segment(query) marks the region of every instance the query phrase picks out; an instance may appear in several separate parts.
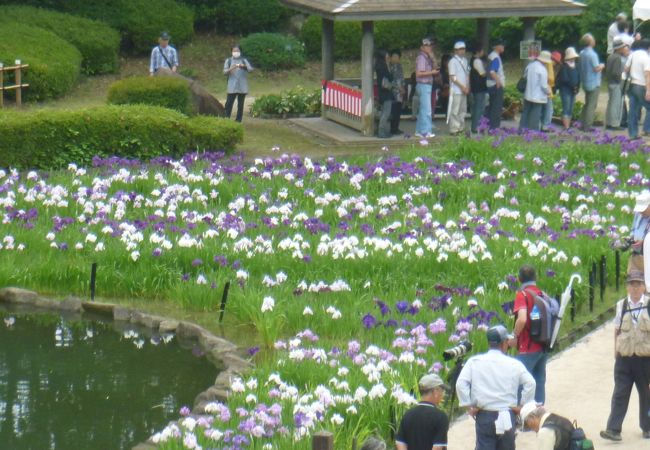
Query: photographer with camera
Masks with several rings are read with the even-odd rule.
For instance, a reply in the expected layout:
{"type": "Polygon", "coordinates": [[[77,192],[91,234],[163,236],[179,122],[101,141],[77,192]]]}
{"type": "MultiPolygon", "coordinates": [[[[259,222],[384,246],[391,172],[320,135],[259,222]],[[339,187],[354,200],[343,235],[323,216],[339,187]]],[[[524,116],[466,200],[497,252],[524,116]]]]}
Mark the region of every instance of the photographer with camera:
{"type": "Polygon", "coordinates": [[[515,450],[515,430],[516,416],[519,412],[520,406],[533,400],[535,388],[535,380],[520,361],[505,355],[513,338],[502,324],[488,328],[487,335],[489,350],[485,353],[471,357],[461,371],[456,384],[456,388],[460,407],[468,407],[468,414],[476,420],[476,450],[515,450]],[[518,393],[522,387],[521,403],[518,402],[518,393]]]}
{"type": "Polygon", "coordinates": [[[235,44],[231,50],[231,57],[227,58],[224,63],[223,73],[228,76],[227,91],[227,98],[225,106],[225,111],[226,117],[230,118],[235,99],[237,99],[237,106],[236,121],[241,122],[243,117],[243,113],[245,98],[248,92],[248,83],[247,74],[253,70],[253,68],[247,59],[242,56],[241,46],[235,44]]]}
{"type": "Polygon", "coordinates": [[[396,437],[396,450],[447,450],[447,437],[449,425],[448,416],[438,407],[444,398],[445,391],[450,389],[437,374],[426,374],[419,380],[418,387],[421,399],[418,404],[407,411],[401,421],[396,437]]]}
{"type": "Polygon", "coordinates": [[[639,397],[639,423],[644,438],[650,439],[650,333],[650,315],[648,309],[648,298],[644,294],[646,288],[643,271],[631,271],[627,278],[626,285],[628,295],[616,304],[615,333],[614,391],[612,395],[611,410],[606,429],[600,432],[600,437],[617,442],[622,440],[621,432],[624,419],[626,415],[632,389],[635,384],[639,397]]]}

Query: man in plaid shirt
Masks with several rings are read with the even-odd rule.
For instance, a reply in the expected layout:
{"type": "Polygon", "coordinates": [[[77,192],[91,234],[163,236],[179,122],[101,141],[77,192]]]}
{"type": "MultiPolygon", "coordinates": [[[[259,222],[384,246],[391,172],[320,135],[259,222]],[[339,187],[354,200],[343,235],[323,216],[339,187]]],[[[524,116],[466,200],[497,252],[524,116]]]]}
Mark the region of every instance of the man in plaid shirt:
{"type": "Polygon", "coordinates": [[[166,32],[160,34],[159,45],[153,48],[151,55],[150,70],[149,68],[150,76],[153,76],[159,69],[164,68],[170,69],[172,72],[176,72],[179,64],[177,52],[175,48],[169,46],[170,35],[166,32]]]}

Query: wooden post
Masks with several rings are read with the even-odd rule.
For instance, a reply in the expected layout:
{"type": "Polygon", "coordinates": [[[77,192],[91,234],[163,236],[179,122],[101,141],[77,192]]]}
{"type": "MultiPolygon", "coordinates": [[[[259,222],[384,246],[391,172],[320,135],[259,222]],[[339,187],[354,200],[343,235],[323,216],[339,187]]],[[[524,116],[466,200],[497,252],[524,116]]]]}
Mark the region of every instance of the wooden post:
{"type": "Polygon", "coordinates": [[[312,450],[333,450],[334,448],[333,441],[334,443],[333,437],[333,433],[325,431],[315,433],[312,437],[312,450]]]}
{"type": "Polygon", "coordinates": [[[535,24],[536,18],[526,17],[523,20],[523,28],[524,26],[523,35],[523,41],[530,41],[535,40],[535,24]]]}
{"type": "Polygon", "coordinates": [[[488,55],[490,47],[489,40],[489,23],[488,19],[484,18],[478,18],[477,21],[477,44],[476,48],[482,48],[488,55]]]}
{"type": "Polygon", "coordinates": [[[322,80],[330,80],[334,79],[334,21],[323,17],[322,22],[322,80]]]}
{"type": "Polygon", "coordinates": [[[362,118],[362,134],[366,136],[373,136],[375,131],[374,110],[374,80],[373,62],[374,50],[374,22],[365,20],[362,24],[362,72],[361,76],[362,94],[361,112],[362,118]]]}
{"type": "Polygon", "coordinates": [[[21,60],[16,60],[15,78],[16,92],[16,104],[19,109],[22,104],[22,95],[21,91],[22,87],[21,70],[21,60]]]}

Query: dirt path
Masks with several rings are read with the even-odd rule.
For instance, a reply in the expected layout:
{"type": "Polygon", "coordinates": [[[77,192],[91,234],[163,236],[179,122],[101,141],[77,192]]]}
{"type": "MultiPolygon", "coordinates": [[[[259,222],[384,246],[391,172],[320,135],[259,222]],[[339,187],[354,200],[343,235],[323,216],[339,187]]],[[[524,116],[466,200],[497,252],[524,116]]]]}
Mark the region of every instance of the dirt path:
{"type": "MultiPolygon", "coordinates": [[[[622,432],[624,441],[617,443],[601,439],[599,433],[605,426],[609,414],[611,397],[613,389],[613,369],[614,365],[613,344],[614,325],[612,320],[584,338],[576,344],[552,359],[547,366],[546,400],[548,409],[571,419],[576,419],[589,438],[593,440],[596,449],[613,448],[625,450],[650,449],[650,440],[643,439],[638,424],[638,397],[635,390],[633,390],[622,432]]],[[[449,450],[472,450],[475,444],[474,422],[465,415],[453,423],[449,432],[449,450]]],[[[516,445],[518,450],[537,450],[534,431],[517,434],[516,445]]]]}

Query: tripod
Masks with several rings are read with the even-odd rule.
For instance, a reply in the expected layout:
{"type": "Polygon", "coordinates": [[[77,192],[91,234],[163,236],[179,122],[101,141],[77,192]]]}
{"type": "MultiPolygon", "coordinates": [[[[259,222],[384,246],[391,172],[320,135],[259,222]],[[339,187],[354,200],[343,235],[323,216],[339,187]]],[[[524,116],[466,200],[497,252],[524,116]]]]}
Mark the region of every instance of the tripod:
{"type": "Polygon", "coordinates": [[[454,412],[456,401],[456,383],[465,363],[463,356],[459,356],[455,361],[455,365],[448,375],[447,381],[450,387],[450,391],[449,396],[447,400],[447,404],[449,408],[449,417],[451,420],[454,416],[454,412]]]}

